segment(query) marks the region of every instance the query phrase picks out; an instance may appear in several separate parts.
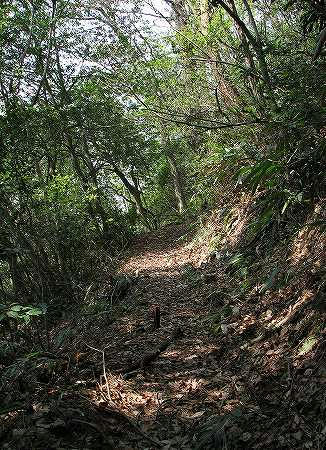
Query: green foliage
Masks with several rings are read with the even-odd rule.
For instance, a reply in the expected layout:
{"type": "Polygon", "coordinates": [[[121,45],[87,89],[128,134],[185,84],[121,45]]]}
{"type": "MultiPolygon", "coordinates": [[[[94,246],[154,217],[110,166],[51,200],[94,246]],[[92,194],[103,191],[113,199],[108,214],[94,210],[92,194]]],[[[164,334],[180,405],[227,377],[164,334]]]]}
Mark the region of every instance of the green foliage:
{"type": "Polygon", "coordinates": [[[27,324],[31,321],[32,317],[37,316],[44,314],[44,310],[38,307],[29,305],[27,306],[23,306],[16,303],[7,306],[0,303],[0,322],[7,320],[13,320],[19,322],[23,322],[27,324]]]}
{"type": "Polygon", "coordinates": [[[201,275],[198,270],[190,264],[186,264],[183,268],[182,273],[183,276],[189,284],[194,286],[194,287],[199,285],[197,284],[202,282],[202,280],[201,275]]]}
{"type": "MultiPolygon", "coordinates": [[[[3,219],[0,237],[0,274],[3,281],[0,291],[8,303],[18,297],[27,305],[31,298],[54,307],[83,297],[82,283],[88,284],[111,264],[114,258],[128,243],[135,232],[191,217],[201,216],[217,203],[226,211],[221,217],[226,232],[231,231],[234,222],[233,197],[247,193],[254,198],[255,213],[251,215],[247,230],[255,236],[267,228],[290,220],[293,213],[309,207],[323,192],[326,179],[324,167],[326,161],[324,89],[326,78],[325,63],[322,58],[310,64],[316,36],[297,37],[300,26],[312,30],[322,26],[323,16],[316,17],[316,7],[307,3],[291,2],[285,19],[276,3],[248,2],[257,27],[249,20],[249,12],[243,2],[235,2],[240,21],[236,22],[226,9],[211,2],[209,16],[201,15],[196,1],[177,27],[159,35],[141,15],[142,5],[131,4],[130,14],[125,15],[113,5],[107,3],[99,8],[87,2],[58,0],[53,24],[51,3],[13,1],[0,8],[1,88],[0,136],[2,144],[0,160],[0,212],[3,219]],[[84,17],[91,19],[92,27],[85,25],[84,17]]],[[[228,264],[239,278],[241,291],[248,289],[250,262],[245,255],[239,255],[228,264]]],[[[28,316],[26,309],[14,313],[28,316]]],[[[212,245],[219,247],[222,237],[212,245]]]]}
{"type": "Polygon", "coordinates": [[[250,166],[245,166],[240,169],[239,170],[236,175],[237,183],[240,184],[246,183],[252,190],[254,193],[258,187],[265,188],[263,187],[272,188],[277,184],[277,178],[282,171],[282,167],[278,164],[270,160],[265,160],[250,166]]]}
{"type": "Polygon", "coordinates": [[[309,337],[305,339],[301,346],[298,350],[298,356],[300,356],[304,355],[310,351],[318,341],[317,337],[315,336],[309,336],[309,337]]]}
{"type": "Polygon", "coordinates": [[[240,283],[239,284],[239,294],[246,292],[250,286],[250,258],[245,256],[241,253],[237,253],[231,257],[227,263],[230,271],[234,272],[239,278],[240,283]]]}
{"type": "Polygon", "coordinates": [[[261,285],[260,292],[263,293],[270,289],[274,286],[275,282],[275,280],[280,270],[280,268],[279,267],[275,267],[271,272],[268,277],[268,278],[262,286],[261,285]]]}

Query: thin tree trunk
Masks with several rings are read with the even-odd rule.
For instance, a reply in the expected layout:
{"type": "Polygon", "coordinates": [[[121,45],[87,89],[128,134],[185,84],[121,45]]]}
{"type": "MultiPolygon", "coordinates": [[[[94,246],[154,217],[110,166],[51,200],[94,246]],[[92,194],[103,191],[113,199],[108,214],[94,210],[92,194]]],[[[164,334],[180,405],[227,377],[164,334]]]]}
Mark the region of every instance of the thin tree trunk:
{"type": "MultiPolygon", "coordinates": [[[[248,40],[242,29],[237,22],[235,23],[236,33],[241,43],[243,49],[244,55],[244,60],[245,64],[250,71],[251,72],[248,77],[249,84],[248,88],[250,93],[259,105],[259,98],[262,97],[263,99],[262,93],[262,89],[259,88],[258,81],[259,77],[257,76],[257,72],[252,52],[251,52],[248,40]]],[[[235,6],[234,0],[230,0],[234,13],[237,14],[236,4],[235,6]]]]}
{"type": "Polygon", "coordinates": [[[37,101],[45,80],[47,75],[47,73],[49,66],[50,60],[53,41],[54,32],[55,28],[55,23],[56,19],[55,19],[57,7],[57,0],[52,0],[52,8],[50,25],[48,35],[48,44],[46,57],[42,75],[38,88],[33,99],[32,103],[33,107],[35,105],[37,101]]]}
{"type": "Polygon", "coordinates": [[[274,100],[272,86],[266,61],[263,49],[262,42],[250,8],[248,3],[244,0],[244,3],[248,13],[251,24],[254,29],[255,37],[251,32],[246,25],[240,18],[236,10],[235,11],[228,5],[222,0],[211,0],[212,6],[221,6],[241,29],[244,34],[253,48],[256,54],[264,81],[265,85],[269,92],[271,99],[274,100]],[[254,21],[254,25],[253,25],[252,20],[254,21]]]}
{"type": "Polygon", "coordinates": [[[183,214],[186,209],[186,201],[182,184],[181,176],[179,168],[178,168],[176,160],[172,152],[171,148],[170,139],[168,135],[167,131],[162,121],[160,125],[160,130],[163,147],[165,156],[169,165],[172,178],[177,207],[179,214],[183,214]]]}
{"type": "Polygon", "coordinates": [[[154,228],[152,222],[150,219],[151,212],[144,206],[141,196],[141,192],[138,187],[131,184],[123,172],[119,168],[116,164],[111,161],[110,163],[114,172],[119,178],[131,195],[136,205],[137,213],[143,218],[146,225],[150,229],[154,228]]]}
{"type": "MultiPolygon", "coordinates": [[[[228,105],[234,104],[239,97],[239,94],[237,90],[226,78],[224,74],[224,70],[223,65],[220,64],[221,58],[219,50],[216,48],[207,47],[207,54],[211,61],[210,64],[210,70],[215,80],[216,84],[216,95],[218,98],[218,93],[220,93],[222,97],[224,102],[228,105]]],[[[200,30],[203,36],[207,36],[210,21],[209,4],[209,0],[199,0],[200,16],[200,30]]],[[[218,105],[219,107],[219,100],[217,97],[218,105]]]]}
{"type": "Polygon", "coordinates": [[[179,214],[183,214],[186,208],[186,202],[183,189],[182,186],[181,177],[175,160],[174,156],[166,152],[166,157],[169,164],[173,181],[174,191],[175,195],[179,214]]]}

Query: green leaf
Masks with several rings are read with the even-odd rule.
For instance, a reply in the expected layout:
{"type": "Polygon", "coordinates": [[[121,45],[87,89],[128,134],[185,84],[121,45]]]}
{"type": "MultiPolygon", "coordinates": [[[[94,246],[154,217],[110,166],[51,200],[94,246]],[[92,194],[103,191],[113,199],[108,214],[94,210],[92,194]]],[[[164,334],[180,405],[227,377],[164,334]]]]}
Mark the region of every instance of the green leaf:
{"type": "Polygon", "coordinates": [[[274,283],[274,280],[277,274],[279,273],[280,269],[279,267],[276,267],[270,274],[268,279],[267,280],[263,285],[260,290],[261,293],[264,293],[272,287],[274,283]]]}
{"type": "Polygon", "coordinates": [[[41,315],[42,313],[42,311],[38,308],[32,308],[25,312],[30,316],[34,316],[41,315]]]}
{"type": "Polygon", "coordinates": [[[270,221],[274,213],[274,211],[273,207],[270,207],[263,211],[262,215],[260,217],[260,221],[266,224],[270,221]]]}
{"type": "Polygon", "coordinates": [[[5,314],[9,317],[14,318],[19,318],[22,316],[19,313],[19,312],[14,311],[10,310],[5,314]]]}
{"type": "Polygon", "coordinates": [[[20,305],[16,304],[15,304],[9,308],[11,309],[9,310],[14,311],[22,311],[20,310],[24,309],[24,307],[20,305]]]}
{"type": "Polygon", "coordinates": [[[310,336],[305,340],[299,350],[298,356],[301,356],[309,352],[317,342],[317,338],[314,336],[310,336]]]}
{"type": "Polygon", "coordinates": [[[32,359],[31,358],[37,357],[42,353],[38,351],[39,352],[33,352],[26,355],[24,356],[28,359],[32,359]]]}

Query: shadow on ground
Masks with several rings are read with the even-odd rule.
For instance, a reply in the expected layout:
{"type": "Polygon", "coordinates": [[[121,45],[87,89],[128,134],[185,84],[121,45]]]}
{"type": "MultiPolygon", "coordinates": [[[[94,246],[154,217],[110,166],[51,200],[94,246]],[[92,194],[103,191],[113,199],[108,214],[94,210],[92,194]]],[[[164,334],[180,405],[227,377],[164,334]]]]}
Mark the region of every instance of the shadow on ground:
{"type": "Polygon", "coordinates": [[[3,448],[28,448],[197,449],[305,448],[323,449],[326,441],[326,354],[324,272],[325,255],[324,238],[319,234],[298,234],[289,241],[290,235],[264,243],[266,236],[261,238],[259,256],[256,248],[244,248],[242,233],[238,233],[238,241],[224,247],[226,257],[209,261],[198,267],[198,256],[190,245],[191,233],[183,226],[170,226],[158,233],[151,233],[136,240],[125,259],[121,262],[119,271],[131,277],[132,284],[126,297],[113,307],[120,312],[115,321],[107,312],[87,317],[77,323],[68,320],[62,328],[69,330],[69,357],[40,356],[31,395],[27,379],[23,379],[29,359],[22,360],[22,368],[7,381],[16,385],[17,398],[2,397],[3,404],[25,399],[26,409],[9,417],[2,433],[3,448]],[[152,313],[154,304],[160,307],[162,325],[154,330],[152,313]],[[14,429],[8,425],[10,420],[15,421],[18,416],[23,419],[14,429]],[[155,356],[147,361],[148,353],[155,356]],[[261,245],[268,245],[263,253],[261,245]]]}

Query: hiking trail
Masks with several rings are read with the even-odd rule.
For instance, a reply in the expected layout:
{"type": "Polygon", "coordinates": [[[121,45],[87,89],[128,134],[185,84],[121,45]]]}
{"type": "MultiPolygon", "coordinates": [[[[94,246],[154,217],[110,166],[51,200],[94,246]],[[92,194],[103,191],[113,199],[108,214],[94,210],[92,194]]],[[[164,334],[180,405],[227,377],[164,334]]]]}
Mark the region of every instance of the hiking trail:
{"type": "MultiPolygon", "coordinates": [[[[124,392],[116,402],[126,415],[133,417],[142,431],[128,435],[127,442],[118,448],[208,449],[213,448],[293,448],[293,442],[300,441],[304,430],[308,430],[310,425],[302,420],[293,406],[293,398],[307,401],[304,391],[308,373],[317,375],[309,381],[312,389],[320,379],[319,364],[309,361],[291,363],[288,357],[288,328],[266,332],[261,319],[262,312],[269,306],[239,300],[231,302],[229,292],[233,281],[223,261],[203,262],[203,249],[189,246],[191,234],[184,225],[173,226],[138,237],[119,266],[119,272],[130,276],[133,280],[130,290],[122,302],[127,312],[110,326],[101,342],[96,338],[96,346],[105,347],[106,365],[112,373],[121,377],[117,387],[124,392]],[[150,305],[159,305],[161,313],[161,328],[154,330],[150,305]],[[163,351],[157,351],[163,345],[163,351]],[[297,422],[290,426],[292,420],[297,422]]],[[[308,403],[320,398],[323,386],[319,385],[317,390],[312,393],[308,403]]],[[[284,324],[291,319],[285,315],[284,324]]]]}

